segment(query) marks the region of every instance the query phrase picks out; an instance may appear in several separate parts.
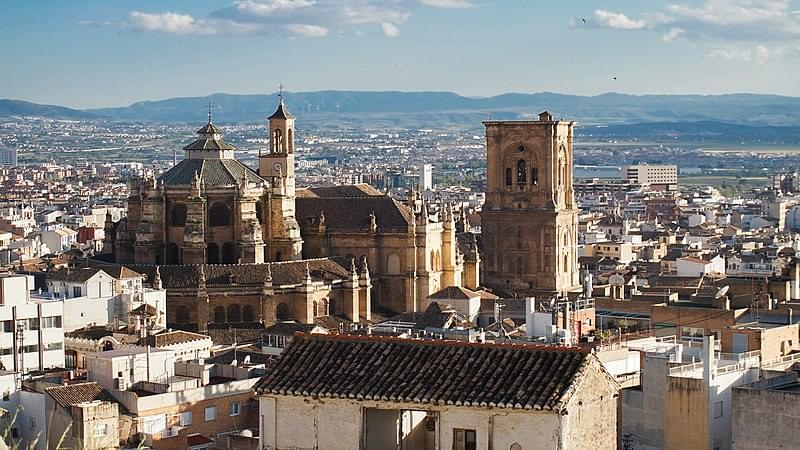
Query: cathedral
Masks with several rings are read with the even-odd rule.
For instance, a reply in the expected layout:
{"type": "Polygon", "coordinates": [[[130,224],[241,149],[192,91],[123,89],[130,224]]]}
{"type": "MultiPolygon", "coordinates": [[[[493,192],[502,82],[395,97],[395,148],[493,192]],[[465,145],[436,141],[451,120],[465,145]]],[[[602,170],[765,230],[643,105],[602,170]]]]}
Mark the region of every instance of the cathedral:
{"type": "Polygon", "coordinates": [[[577,256],[578,211],[573,192],[573,121],[555,121],[550,113],[542,112],[537,121],[485,121],[487,145],[487,173],[486,198],[481,213],[484,271],[483,284],[499,293],[523,296],[543,296],[562,295],[580,290],[577,256]]]}
{"type": "Polygon", "coordinates": [[[275,112],[268,118],[269,148],[260,156],[257,172],[235,159],[236,148],[222,139],[222,131],[211,121],[197,131],[198,138],[184,148],[184,159],[159,176],[131,180],[127,217],[117,222],[106,221],[105,255],[96,263],[124,265],[150,276],[168,289],[168,324],[177,328],[204,331],[210,328],[241,324],[243,328],[291,318],[308,324],[323,316],[338,316],[354,322],[370,319],[372,303],[393,311],[419,311],[426,297],[449,285],[478,289],[480,260],[474,239],[460,235],[457,214],[447,205],[429,205],[413,190],[405,201],[396,200],[366,185],[297,189],[294,181],[295,121],[281,98],[275,112]]]}

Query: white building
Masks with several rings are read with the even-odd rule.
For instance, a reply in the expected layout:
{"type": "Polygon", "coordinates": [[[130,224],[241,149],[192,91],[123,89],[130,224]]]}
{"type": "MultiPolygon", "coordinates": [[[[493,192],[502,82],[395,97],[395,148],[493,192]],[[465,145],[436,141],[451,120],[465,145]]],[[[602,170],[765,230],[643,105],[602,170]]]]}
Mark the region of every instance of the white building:
{"type": "Polygon", "coordinates": [[[77,239],[77,232],[71,229],[64,227],[58,227],[48,230],[44,230],[40,232],[41,240],[50,250],[50,251],[59,253],[70,249],[77,239]]]}
{"type": "Polygon", "coordinates": [[[677,182],[678,170],[677,165],[655,165],[641,164],[621,167],[621,178],[626,179],[639,184],[646,184],[656,188],[661,187],[667,190],[677,190],[677,182]]]}
{"type": "Polygon", "coordinates": [[[421,191],[428,191],[433,189],[433,166],[430,164],[425,164],[421,166],[420,171],[419,187],[421,191]]]}
{"type": "Polygon", "coordinates": [[[135,346],[131,346],[108,351],[95,353],[89,353],[85,355],[85,360],[89,381],[94,381],[104,388],[110,390],[114,389],[123,390],[139,382],[165,383],[175,375],[175,352],[170,350],[135,346]]]}
{"type": "Polygon", "coordinates": [[[64,331],[62,325],[63,303],[59,302],[31,300],[30,293],[33,287],[33,277],[22,275],[0,275],[0,362],[6,369],[25,373],[34,370],[44,370],[50,368],[59,368],[64,366],[64,331]]]}

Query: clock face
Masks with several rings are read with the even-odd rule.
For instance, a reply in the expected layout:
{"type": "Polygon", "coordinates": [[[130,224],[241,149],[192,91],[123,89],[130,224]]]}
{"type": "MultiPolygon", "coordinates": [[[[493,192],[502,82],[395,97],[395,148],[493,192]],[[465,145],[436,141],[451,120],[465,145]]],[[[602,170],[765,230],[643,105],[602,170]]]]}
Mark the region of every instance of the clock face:
{"type": "Polygon", "coordinates": [[[281,172],[282,174],[282,164],[279,162],[274,162],[272,166],[273,170],[276,172],[281,172]]]}

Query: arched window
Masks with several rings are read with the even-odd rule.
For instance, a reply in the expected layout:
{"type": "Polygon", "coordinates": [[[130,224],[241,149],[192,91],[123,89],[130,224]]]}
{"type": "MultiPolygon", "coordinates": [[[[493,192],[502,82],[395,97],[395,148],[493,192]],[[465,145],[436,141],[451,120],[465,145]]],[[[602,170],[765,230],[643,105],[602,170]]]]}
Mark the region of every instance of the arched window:
{"type": "Polygon", "coordinates": [[[312,309],[313,317],[315,318],[321,315],[320,314],[319,302],[315,301],[313,301],[312,309]]]}
{"type": "Polygon", "coordinates": [[[523,160],[518,160],[517,165],[517,184],[522,185],[526,184],[527,180],[527,163],[523,160]]]}
{"type": "Polygon", "coordinates": [[[233,304],[228,306],[227,311],[227,317],[229,322],[241,322],[241,312],[240,308],[238,304],[233,304]]]}
{"type": "Polygon", "coordinates": [[[329,301],[326,297],[320,301],[320,306],[319,304],[320,312],[319,310],[320,315],[325,316],[330,315],[329,306],[329,301]]]}
{"type": "Polygon", "coordinates": [[[290,316],[289,311],[288,305],[285,303],[281,303],[277,305],[276,310],[276,319],[279,320],[288,320],[290,316]]]}
{"type": "Polygon", "coordinates": [[[210,207],[209,212],[209,226],[213,227],[220,226],[230,226],[232,222],[232,217],[230,208],[226,205],[221,203],[215,203],[210,207]]]}
{"type": "Polygon", "coordinates": [[[387,261],[387,274],[400,274],[400,259],[398,255],[393,253],[388,256],[387,261]]]}
{"type": "Polygon", "coordinates": [[[505,169],[505,183],[507,186],[511,186],[512,184],[512,170],[510,167],[505,169]]]}
{"type": "Polygon", "coordinates": [[[245,322],[251,322],[255,320],[254,318],[254,314],[252,306],[248,305],[245,305],[242,309],[242,321],[245,322]]]}
{"type": "Polygon", "coordinates": [[[214,308],[214,314],[213,312],[214,322],[217,323],[223,323],[226,321],[225,318],[225,308],[222,306],[218,306],[214,308]]]}
{"type": "Polygon", "coordinates": [[[523,265],[523,261],[521,257],[518,257],[516,263],[516,269],[517,275],[522,275],[523,273],[524,268],[523,265]]]}
{"type": "Polygon", "coordinates": [[[114,346],[112,341],[108,340],[103,345],[102,351],[109,351],[114,350],[114,346]]]}
{"type": "Polygon", "coordinates": [[[170,225],[176,227],[181,227],[185,226],[187,213],[187,208],[185,204],[181,203],[177,203],[172,206],[170,217],[170,225]]]}
{"type": "Polygon", "coordinates": [[[176,323],[183,324],[190,322],[190,316],[189,309],[186,305],[181,305],[176,309],[175,320],[176,323]]]}
{"type": "Polygon", "coordinates": [[[281,129],[278,128],[274,130],[272,142],[273,153],[283,153],[283,137],[281,129]]]}
{"type": "Polygon", "coordinates": [[[207,264],[219,264],[219,246],[215,243],[209,243],[207,246],[207,264]]]}
{"type": "Polygon", "coordinates": [[[287,143],[288,153],[293,153],[293,131],[290,127],[287,132],[287,143]]]}
{"type": "Polygon", "coordinates": [[[223,264],[234,264],[238,262],[238,253],[237,248],[235,244],[231,242],[225,242],[222,247],[222,255],[221,260],[223,264]]]}
{"type": "Polygon", "coordinates": [[[171,264],[173,265],[180,264],[180,250],[176,243],[171,243],[166,246],[166,264],[171,264]]]}

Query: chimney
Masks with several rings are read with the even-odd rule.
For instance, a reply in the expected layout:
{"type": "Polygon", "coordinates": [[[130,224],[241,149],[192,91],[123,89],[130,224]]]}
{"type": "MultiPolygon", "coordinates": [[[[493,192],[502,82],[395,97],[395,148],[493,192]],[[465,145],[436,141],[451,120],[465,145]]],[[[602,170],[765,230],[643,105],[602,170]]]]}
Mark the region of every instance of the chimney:
{"type": "Polygon", "coordinates": [[[526,297],[525,302],[526,336],[530,339],[534,337],[534,324],[535,302],[535,297],[526,297]]]}

